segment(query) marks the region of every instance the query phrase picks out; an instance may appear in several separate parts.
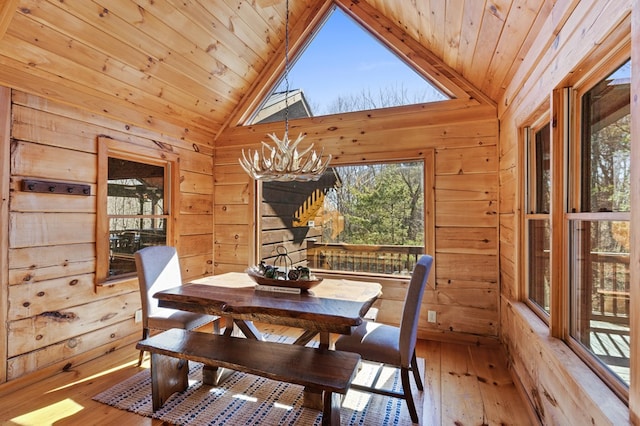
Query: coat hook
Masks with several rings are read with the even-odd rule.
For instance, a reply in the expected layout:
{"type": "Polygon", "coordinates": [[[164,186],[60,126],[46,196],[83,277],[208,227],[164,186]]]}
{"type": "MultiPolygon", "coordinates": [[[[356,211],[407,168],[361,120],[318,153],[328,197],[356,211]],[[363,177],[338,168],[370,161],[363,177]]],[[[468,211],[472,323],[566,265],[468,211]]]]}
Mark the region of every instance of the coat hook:
{"type": "Polygon", "coordinates": [[[90,185],[65,182],[46,181],[29,179],[23,179],[21,185],[21,190],[38,193],[54,193],[59,194],[82,195],[90,195],[91,189],[90,185]]]}

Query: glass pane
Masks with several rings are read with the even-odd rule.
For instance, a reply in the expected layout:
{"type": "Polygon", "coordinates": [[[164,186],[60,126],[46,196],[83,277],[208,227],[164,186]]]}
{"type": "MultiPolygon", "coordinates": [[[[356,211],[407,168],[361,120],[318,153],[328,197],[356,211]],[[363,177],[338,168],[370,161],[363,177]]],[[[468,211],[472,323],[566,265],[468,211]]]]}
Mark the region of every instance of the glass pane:
{"type": "Polygon", "coordinates": [[[549,220],[545,219],[539,220],[528,220],[528,240],[529,244],[528,251],[529,260],[528,265],[528,298],[546,312],[550,313],[550,233],[549,220]]]}
{"type": "Polygon", "coordinates": [[[162,215],[164,207],[164,167],[115,158],[109,158],[108,197],[108,215],[162,215]]]}
{"type": "Polygon", "coordinates": [[[287,77],[282,79],[267,98],[252,120],[252,124],[285,120],[286,114],[290,118],[308,117],[430,102],[436,102],[450,99],[437,87],[420,75],[339,8],[335,7],[313,37],[295,59],[287,77]]]}
{"type": "Polygon", "coordinates": [[[547,124],[535,133],[535,174],[534,178],[535,186],[535,205],[533,209],[535,213],[550,213],[551,182],[550,165],[550,124],[547,124]]]}
{"type": "Polygon", "coordinates": [[[146,218],[112,218],[109,220],[110,228],[110,245],[109,268],[109,276],[119,275],[128,273],[132,273],[136,271],[133,255],[136,251],[142,248],[154,245],[166,245],[166,219],[146,218]]]}
{"type": "Polygon", "coordinates": [[[136,272],[133,256],[134,252],[147,246],[166,244],[166,216],[164,216],[164,167],[116,158],[109,158],[107,210],[109,217],[110,250],[109,263],[109,277],[136,272]]]}
{"type": "Polygon", "coordinates": [[[583,146],[582,197],[581,210],[593,212],[614,211],[628,212],[630,208],[629,200],[630,180],[630,61],[585,94],[583,98],[583,146]]]}
{"type": "Polygon", "coordinates": [[[334,167],[328,170],[318,182],[263,183],[262,217],[261,221],[262,243],[260,258],[269,264],[274,262],[279,245],[285,247],[294,266],[307,266],[311,268],[393,274],[410,274],[420,254],[424,253],[424,222],[423,161],[418,162],[334,167]]]}
{"type": "Polygon", "coordinates": [[[630,328],[629,323],[630,296],[629,257],[629,223],[622,221],[577,221],[572,221],[570,226],[572,241],[571,266],[571,336],[579,342],[613,372],[618,376],[621,381],[629,385],[630,328]]]}

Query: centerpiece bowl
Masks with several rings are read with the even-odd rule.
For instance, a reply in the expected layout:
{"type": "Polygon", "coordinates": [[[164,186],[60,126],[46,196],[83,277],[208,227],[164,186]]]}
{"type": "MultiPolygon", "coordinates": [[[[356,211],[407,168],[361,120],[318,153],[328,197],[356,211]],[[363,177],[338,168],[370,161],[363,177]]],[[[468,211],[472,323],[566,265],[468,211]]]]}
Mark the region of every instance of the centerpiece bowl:
{"type": "Polygon", "coordinates": [[[321,283],[324,279],[312,277],[314,279],[300,279],[296,280],[268,278],[261,274],[257,267],[251,267],[246,270],[246,272],[257,284],[264,285],[282,287],[296,288],[304,290],[309,290],[321,283]]]}

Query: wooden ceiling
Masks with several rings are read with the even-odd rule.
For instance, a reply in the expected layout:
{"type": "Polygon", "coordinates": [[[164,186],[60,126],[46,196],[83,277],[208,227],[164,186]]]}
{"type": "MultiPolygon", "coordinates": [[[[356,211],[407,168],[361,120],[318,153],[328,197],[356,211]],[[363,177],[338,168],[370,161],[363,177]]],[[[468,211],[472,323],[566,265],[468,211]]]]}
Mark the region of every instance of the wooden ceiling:
{"type": "MultiPolygon", "coordinates": [[[[25,91],[144,127],[154,127],[159,122],[168,123],[168,127],[157,129],[181,137],[197,135],[204,143],[212,144],[223,129],[244,120],[276,82],[283,67],[285,0],[5,0],[0,10],[0,84],[25,91]]],[[[442,81],[443,87],[458,97],[467,96],[497,103],[553,7],[555,0],[290,0],[290,48],[292,55],[303,46],[331,7],[341,7],[413,65],[442,81]]]]}

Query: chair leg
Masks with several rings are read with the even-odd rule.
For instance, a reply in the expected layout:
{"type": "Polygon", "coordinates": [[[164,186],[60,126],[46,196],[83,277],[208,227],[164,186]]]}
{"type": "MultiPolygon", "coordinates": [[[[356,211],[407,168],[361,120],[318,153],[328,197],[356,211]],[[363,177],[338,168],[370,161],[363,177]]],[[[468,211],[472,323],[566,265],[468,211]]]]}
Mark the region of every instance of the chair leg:
{"type": "Polygon", "coordinates": [[[415,351],[414,351],[411,363],[411,367],[418,390],[422,391],[423,390],[423,386],[422,381],[420,377],[420,373],[418,368],[417,359],[415,351]]]}
{"type": "Polygon", "coordinates": [[[405,400],[410,414],[411,419],[413,423],[419,423],[419,421],[415,405],[413,398],[410,384],[409,373],[409,369],[405,368],[401,368],[401,377],[404,395],[405,400]]]}
{"type": "MultiPolygon", "coordinates": [[[[149,331],[147,328],[143,327],[142,334],[142,340],[144,340],[148,338],[149,336],[149,331]]],[[[137,366],[141,366],[143,360],[144,354],[144,350],[140,350],[138,363],[137,366]]]]}

